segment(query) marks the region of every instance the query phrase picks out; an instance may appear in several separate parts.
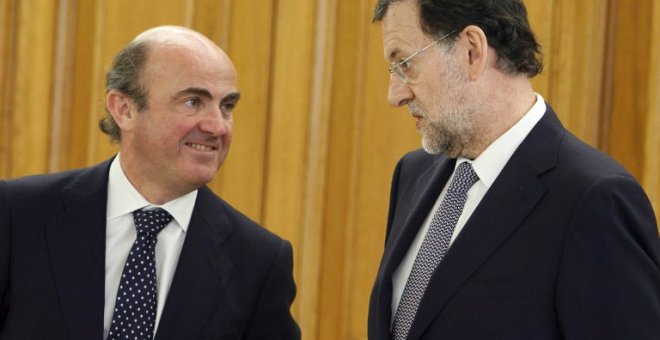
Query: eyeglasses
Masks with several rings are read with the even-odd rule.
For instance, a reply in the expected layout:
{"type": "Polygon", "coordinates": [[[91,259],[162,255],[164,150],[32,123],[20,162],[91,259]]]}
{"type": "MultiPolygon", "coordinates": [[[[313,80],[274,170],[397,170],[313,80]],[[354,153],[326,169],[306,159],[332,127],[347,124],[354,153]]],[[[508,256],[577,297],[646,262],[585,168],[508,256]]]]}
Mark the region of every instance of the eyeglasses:
{"type": "Polygon", "coordinates": [[[437,43],[443,40],[452,34],[456,32],[455,30],[448,33],[421,49],[415,52],[411,55],[399,62],[393,62],[389,65],[388,69],[390,74],[396,73],[399,77],[404,83],[409,84],[417,77],[414,66],[410,62],[412,59],[426,50],[437,43]]]}

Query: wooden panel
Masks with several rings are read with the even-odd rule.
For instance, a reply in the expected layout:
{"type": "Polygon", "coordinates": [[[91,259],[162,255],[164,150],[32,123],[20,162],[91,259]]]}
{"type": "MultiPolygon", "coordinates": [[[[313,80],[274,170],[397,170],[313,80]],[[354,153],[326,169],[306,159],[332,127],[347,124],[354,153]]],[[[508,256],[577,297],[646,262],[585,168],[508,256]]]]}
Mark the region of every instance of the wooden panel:
{"type": "Polygon", "coordinates": [[[70,9],[75,17],[71,25],[67,27],[73,40],[67,55],[72,55],[72,62],[66,66],[66,71],[71,73],[71,91],[68,108],[69,121],[62,136],[62,143],[66,150],[60,157],[59,170],[84,167],[104,158],[110,155],[99,155],[89,159],[91,144],[97,142],[101,137],[104,144],[109,144],[108,140],[98,127],[98,119],[104,112],[104,98],[103,93],[104,71],[95,69],[96,64],[95,59],[100,48],[97,33],[99,25],[97,13],[99,5],[97,1],[77,1],[70,9]]]}
{"type": "MultiPolygon", "coordinates": [[[[218,44],[221,48],[225,49],[229,47],[229,35],[235,25],[238,13],[232,10],[232,0],[195,0],[192,12],[191,23],[186,20],[185,25],[190,27],[206,36],[218,44]]],[[[235,1],[235,6],[240,6],[245,5],[250,6],[254,6],[254,0],[246,1],[235,1]]],[[[264,23],[257,20],[261,18],[254,17],[254,21],[243,27],[260,26],[264,23]]],[[[264,13],[269,13],[272,6],[264,3],[263,11],[254,12],[255,14],[264,13]]]]}
{"type": "Polygon", "coordinates": [[[307,136],[308,113],[310,108],[310,93],[314,20],[314,7],[312,2],[307,2],[301,6],[295,5],[291,2],[277,2],[277,17],[274,27],[274,54],[272,59],[271,102],[269,116],[269,132],[267,150],[267,183],[264,222],[289,237],[297,233],[296,226],[300,221],[301,214],[304,173],[307,136]]]}
{"type": "Polygon", "coordinates": [[[9,177],[10,169],[9,159],[10,153],[10,125],[12,113],[12,92],[14,77],[14,68],[13,64],[15,59],[15,19],[17,10],[15,0],[0,0],[0,179],[9,177]]]}
{"type": "Polygon", "coordinates": [[[549,59],[553,63],[548,65],[547,71],[552,77],[549,94],[546,98],[556,111],[565,126],[583,140],[592,145],[597,146],[600,130],[601,101],[606,36],[607,2],[599,0],[588,0],[582,1],[562,0],[557,3],[558,8],[554,11],[556,17],[553,27],[552,39],[550,50],[545,53],[550,53],[549,59]]]}
{"type": "Polygon", "coordinates": [[[71,156],[72,142],[71,138],[73,86],[75,74],[74,70],[75,56],[75,31],[77,16],[75,2],[67,1],[60,1],[56,10],[55,37],[54,36],[53,72],[52,97],[53,97],[50,129],[52,136],[49,151],[49,162],[48,169],[50,173],[67,168],[71,156]]]}
{"type": "MultiPolygon", "coordinates": [[[[656,43],[650,43],[649,48],[651,49],[650,53],[648,74],[649,80],[649,87],[648,92],[649,103],[646,115],[647,122],[646,125],[645,146],[643,176],[642,183],[647,191],[654,206],[656,218],[660,217],[660,132],[660,94],[660,67],[657,62],[660,61],[660,45],[656,43]]],[[[650,38],[649,42],[655,42],[660,41],[660,5],[656,1],[652,7],[652,24],[650,38]]]]}
{"type": "Polygon", "coordinates": [[[316,16],[315,37],[313,46],[314,58],[312,70],[308,132],[308,145],[306,154],[307,164],[305,176],[303,200],[304,204],[303,213],[299,230],[300,236],[300,266],[299,285],[306,288],[299,290],[299,301],[296,315],[306,339],[319,339],[319,324],[325,318],[318,314],[320,299],[319,287],[321,282],[323,246],[324,217],[328,214],[324,210],[326,202],[327,188],[333,185],[327,180],[328,166],[328,152],[330,148],[330,130],[329,123],[333,110],[331,103],[334,75],[336,71],[334,67],[336,43],[337,0],[318,0],[316,8],[316,16]]]}
{"type": "MultiPolygon", "coordinates": [[[[643,181],[644,150],[646,131],[645,127],[649,108],[649,68],[651,64],[656,64],[658,60],[649,60],[651,46],[657,44],[650,37],[653,0],[631,0],[617,2],[617,27],[615,38],[616,47],[614,56],[612,112],[609,124],[609,134],[608,152],[619,161],[634,175],[639,179],[643,181]]],[[[658,172],[650,175],[657,176],[658,172]]]]}
{"type": "Polygon", "coordinates": [[[534,90],[549,100],[552,95],[551,90],[551,85],[552,75],[550,67],[554,61],[553,54],[551,53],[553,46],[553,42],[552,38],[556,6],[554,1],[535,1],[527,0],[525,2],[528,12],[528,19],[533,30],[536,36],[537,41],[541,44],[543,57],[543,61],[545,68],[543,72],[532,79],[532,85],[534,90]]]}
{"type": "Polygon", "coordinates": [[[338,0],[335,30],[335,48],[327,52],[333,55],[333,65],[334,74],[330,102],[329,129],[327,163],[327,183],[324,209],[322,258],[321,277],[319,286],[318,333],[311,334],[306,338],[324,340],[352,338],[348,328],[349,322],[355,316],[346,308],[350,303],[354,290],[350,281],[353,258],[361,254],[351,252],[351,231],[356,228],[352,218],[357,210],[357,173],[360,155],[358,142],[359,128],[361,124],[366,57],[367,30],[370,26],[368,19],[371,7],[363,1],[347,2],[338,0]]]}
{"type": "MultiPolygon", "coordinates": [[[[307,150],[310,102],[311,72],[313,65],[313,44],[315,24],[315,4],[311,1],[300,3],[284,1],[276,3],[276,20],[274,24],[272,69],[270,107],[268,126],[264,203],[264,225],[291,241],[296,252],[295,258],[297,266],[295,270],[296,281],[300,280],[300,270],[304,265],[305,258],[300,254],[300,234],[302,230],[302,212],[304,208],[304,184],[306,180],[307,150]]],[[[299,301],[293,307],[297,310],[299,301]]]]}
{"type": "Polygon", "coordinates": [[[18,5],[17,37],[15,61],[15,70],[17,77],[15,81],[12,96],[11,137],[9,162],[12,166],[8,176],[13,177],[21,175],[46,172],[48,168],[48,157],[50,138],[49,124],[50,120],[53,71],[55,8],[54,2],[45,0],[20,1],[18,5]]]}
{"type": "Polygon", "coordinates": [[[229,37],[227,43],[226,50],[236,67],[238,76],[238,86],[242,96],[234,116],[234,135],[230,152],[228,158],[211,186],[219,194],[244,213],[257,221],[262,221],[262,212],[265,173],[267,127],[270,84],[272,42],[271,33],[274,13],[272,3],[255,0],[233,2],[231,9],[231,20],[229,37]]]}

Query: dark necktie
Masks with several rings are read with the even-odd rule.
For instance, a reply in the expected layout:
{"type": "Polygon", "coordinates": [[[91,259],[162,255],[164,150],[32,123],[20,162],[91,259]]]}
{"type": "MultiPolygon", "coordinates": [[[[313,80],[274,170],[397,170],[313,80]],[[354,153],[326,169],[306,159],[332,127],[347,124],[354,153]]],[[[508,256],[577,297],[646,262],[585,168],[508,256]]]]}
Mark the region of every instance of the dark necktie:
{"type": "Polygon", "coordinates": [[[445,196],[438,209],[431,220],[430,226],[416,257],[395,315],[393,330],[394,340],[405,340],[413,322],[420,303],[434,270],[441,261],[447,251],[454,229],[463,209],[469,188],[479,179],[469,162],[459,164],[445,196]]]}
{"type": "Polygon", "coordinates": [[[131,249],[122,273],[108,339],[112,340],[119,339],[152,339],[154,330],[157,306],[157,295],[155,253],[158,233],[172,220],[172,216],[165,210],[158,208],[151,210],[137,210],[133,212],[137,233],[137,237],[131,249]]]}

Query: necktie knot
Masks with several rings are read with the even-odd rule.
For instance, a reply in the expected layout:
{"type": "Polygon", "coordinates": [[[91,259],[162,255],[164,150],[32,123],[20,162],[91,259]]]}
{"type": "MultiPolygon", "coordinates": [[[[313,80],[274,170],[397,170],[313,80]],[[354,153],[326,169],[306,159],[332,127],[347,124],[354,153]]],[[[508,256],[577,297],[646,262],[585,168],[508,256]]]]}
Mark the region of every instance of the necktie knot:
{"type": "Polygon", "coordinates": [[[165,210],[161,208],[147,210],[141,209],[133,212],[136,229],[139,235],[145,233],[152,235],[156,235],[166,226],[172,221],[173,217],[165,210]]]}
{"type": "Polygon", "coordinates": [[[467,192],[473,184],[477,182],[479,179],[471,164],[467,162],[463,162],[458,165],[454,177],[448,189],[449,192],[467,192]]]}

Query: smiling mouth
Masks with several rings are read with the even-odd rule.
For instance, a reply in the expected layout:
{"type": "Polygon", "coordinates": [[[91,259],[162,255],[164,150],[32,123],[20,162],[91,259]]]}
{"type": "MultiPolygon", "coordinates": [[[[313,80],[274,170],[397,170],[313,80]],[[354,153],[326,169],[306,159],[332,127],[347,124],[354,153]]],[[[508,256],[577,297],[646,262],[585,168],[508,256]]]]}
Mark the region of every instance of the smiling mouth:
{"type": "Polygon", "coordinates": [[[186,143],[186,147],[187,146],[196,150],[201,151],[213,151],[217,149],[216,147],[213,147],[205,145],[194,143],[186,143]]]}

